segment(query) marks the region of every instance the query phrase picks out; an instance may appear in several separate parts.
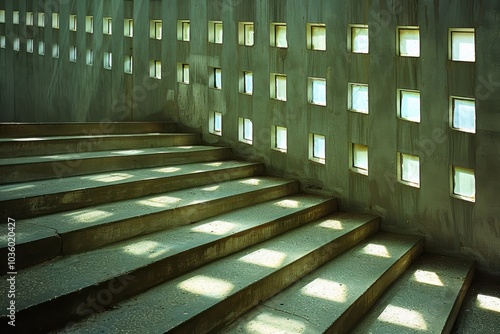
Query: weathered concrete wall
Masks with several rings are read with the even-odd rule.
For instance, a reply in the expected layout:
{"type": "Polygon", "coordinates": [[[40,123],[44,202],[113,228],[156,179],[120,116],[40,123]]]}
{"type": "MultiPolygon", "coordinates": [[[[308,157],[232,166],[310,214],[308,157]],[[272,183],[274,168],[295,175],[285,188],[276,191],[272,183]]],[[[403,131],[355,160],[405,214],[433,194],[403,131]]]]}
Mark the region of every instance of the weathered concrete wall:
{"type": "Polygon", "coordinates": [[[300,179],[304,189],[340,196],[344,209],[361,210],[382,215],[384,230],[424,235],[429,251],[473,257],[483,270],[500,274],[500,205],[497,196],[500,183],[500,2],[493,0],[353,0],[349,1],[305,0],[216,0],[56,1],[0,0],[0,8],[6,8],[6,24],[0,24],[0,34],[7,35],[7,47],[0,50],[0,121],[29,121],[175,120],[187,127],[201,130],[206,142],[233,146],[239,155],[249,159],[264,161],[269,167],[270,172],[300,179]],[[477,61],[473,63],[448,61],[448,29],[454,27],[475,27],[477,61]],[[450,95],[476,98],[476,134],[452,130],[449,125],[449,99],[450,95]],[[450,164],[474,169],[476,178],[476,200],[473,204],[450,196],[450,164]],[[421,123],[407,122],[396,118],[398,87],[421,91],[421,123]],[[420,58],[396,57],[396,26],[420,26],[420,58]],[[397,151],[420,156],[420,189],[397,182],[397,151]],[[368,24],[370,32],[370,54],[352,54],[347,51],[347,24],[368,24]],[[369,84],[370,113],[366,115],[347,111],[348,82],[369,84]],[[349,143],[367,144],[369,149],[369,171],[368,176],[349,171],[349,143]],[[306,23],[325,23],[327,28],[327,51],[306,50],[306,23]],[[318,106],[307,103],[307,77],[327,78],[327,106],[318,106]],[[326,165],[308,160],[308,133],[317,133],[326,136],[326,165]],[[270,72],[287,74],[287,102],[270,99],[270,72]],[[287,22],[288,49],[280,49],[270,46],[270,22],[287,22]],[[271,124],[288,127],[288,150],[286,154],[271,149],[271,124]],[[238,46],[238,22],[255,21],[255,46],[238,46]],[[238,142],[238,116],[252,119],[254,127],[253,146],[238,142]],[[46,28],[27,29],[22,19],[25,11],[46,12],[46,28]],[[223,20],[223,45],[208,43],[208,20],[223,20]],[[238,94],[239,75],[242,70],[253,71],[254,95],[238,94]],[[222,137],[209,134],[209,114],[214,111],[223,113],[222,137]],[[177,41],[177,19],[191,19],[191,42],[177,41]],[[209,89],[209,67],[222,67],[223,90],[209,89]],[[163,38],[160,42],[149,38],[149,19],[163,19],[163,38]],[[177,83],[177,61],[190,64],[190,85],[177,83]],[[162,59],[162,80],[148,78],[150,59],[162,59]],[[123,74],[123,54],[134,54],[134,74],[123,74]],[[134,38],[123,37],[123,18],[134,18],[134,38]],[[113,17],[113,36],[102,36],[102,17],[113,17]],[[103,69],[103,53],[112,50],[114,67],[111,71],[103,69]],[[85,15],[94,15],[94,35],[85,34],[85,15]],[[78,14],[78,30],[74,32],[67,30],[69,14],[78,14]],[[52,59],[49,46],[57,40],[61,44],[60,59],[52,59]],[[94,67],[85,64],[85,48],[93,48],[95,53],[94,67]],[[51,29],[51,11],[60,12],[60,29],[51,29]],[[69,61],[69,45],[77,45],[79,58],[75,64],[69,61]],[[35,41],[35,53],[27,54],[25,41],[32,34],[35,41]],[[12,38],[19,34],[22,40],[20,52],[12,51],[12,38]],[[46,40],[46,56],[37,55],[37,40],[46,40]],[[12,10],[20,10],[21,24],[12,24],[12,10]]]}

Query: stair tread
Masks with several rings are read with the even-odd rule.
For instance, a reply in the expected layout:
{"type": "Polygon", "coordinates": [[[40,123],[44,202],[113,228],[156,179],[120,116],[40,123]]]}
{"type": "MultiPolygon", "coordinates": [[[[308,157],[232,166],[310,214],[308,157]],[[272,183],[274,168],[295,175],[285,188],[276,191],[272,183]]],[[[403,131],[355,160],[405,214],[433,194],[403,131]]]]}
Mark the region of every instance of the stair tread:
{"type": "Polygon", "coordinates": [[[259,204],[251,207],[240,209],[192,224],[134,238],[88,252],[54,259],[48,262],[22,270],[18,274],[18,295],[16,301],[19,309],[45,301],[113,278],[173,256],[182,252],[209,244],[239,233],[244,233],[280,218],[292,215],[330,200],[323,197],[307,195],[295,195],[259,204]]]}
{"type": "Polygon", "coordinates": [[[293,264],[305,256],[327,244],[331,243],[348,234],[354,233],[374,217],[372,216],[344,213],[323,218],[207,265],[153,288],[120,304],[104,313],[95,315],[66,329],[70,332],[94,332],[97,328],[112,332],[122,329],[134,328],[135,331],[162,332],[172,329],[229,297],[238,294],[244,289],[293,264]],[[344,214],[346,219],[339,218],[344,214]]]}
{"type": "MultiPolygon", "coordinates": [[[[252,192],[258,189],[264,189],[286,184],[294,181],[273,177],[255,177],[238,180],[228,181],[217,184],[213,184],[147,196],[135,199],[94,206],[90,208],[69,211],[17,221],[16,227],[27,223],[62,234],[99,225],[107,224],[117,221],[168,210],[196,204],[202,204],[215,199],[232,197],[236,194],[252,192]]],[[[0,246],[5,247],[7,243],[7,236],[3,234],[0,238],[0,246]]],[[[23,242],[23,236],[18,229],[16,239],[18,245],[23,242]]],[[[28,240],[37,236],[28,234],[28,240]]]]}
{"type": "Polygon", "coordinates": [[[43,142],[48,142],[62,140],[72,140],[76,139],[81,140],[90,139],[94,139],[119,138],[132,138],[145,137],[149,138],[158,137],[168,137],[191,136],[199,136],[195,133],[159,133],[143,133],[121,134],[107,134],[85,135],[79,135],[57,136],[41,136],[33,137],[11,138],[0,138],[0,143],[16,143],[43,142]]]}
{"type": "Polygon", "coordinates": [[[37,196],[46,196],[50,194],[54,194],[85,189],[104,187],[112,185],[155,179],[167,181],[169,177],[221,170],[229,168],[249,166],[255,165],[255,163],[236,161],[231,160],[218,162],[198,163],[180,165],[127,170],[123,170],[118,172],[109,172],[55,179],[35,181],[4,185],[0,185],[0,202],[4,200],[20,199],[37,196]]]}
{"type": "Polygon", "coordinates": [[[279,333],[323,333],[365,293],[396,261],[413,247],[421,239],[417,237],[379,232],[305,277],[241,317],[226,329],[223,333],[249,333],[266,327],[268,333],[275,331],[279,333]]]}
{"type": "Polygon", "coordinates": [[[426,254],[409,267],[407,271],[396,281],[376,303],[359,324],[354,328],[353,333],[416,333],[414,332],[440,333],[444,332],[447,321],[460,294],[465,282],[473,267],[472,261],[450,257],[426,254]]]}
{"type": "Polygon", "coordinates": [[[0,166],[52,162],[56,162],[72,160],[92,159],[110,157],[134,156],[139,157],[146,155],[155,154],[184,153],[190,153],[203,151],[228,149],[224,147],[193,145],[191,146],[185,146],[163,147],[153,148],[131,149],[117,150],[99,151],[75,153],[62,154],[38,156],[19,157],[9,158],[4,158],[0,159],[0,166]]]}

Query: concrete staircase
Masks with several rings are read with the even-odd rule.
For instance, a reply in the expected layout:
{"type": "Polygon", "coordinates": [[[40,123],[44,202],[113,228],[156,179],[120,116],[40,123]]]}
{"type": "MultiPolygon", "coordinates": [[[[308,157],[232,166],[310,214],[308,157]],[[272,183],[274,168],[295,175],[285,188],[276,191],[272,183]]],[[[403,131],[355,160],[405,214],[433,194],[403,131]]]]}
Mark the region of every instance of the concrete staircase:
{"type": "MultiPolygon", "coordinates": [[[[359,333],[449,332],[473,275],[473,262],[422,254],[424,241],[420,238],[379,231],[380,218],[371,215],[338,211],[337,199],[299,193],[299,182],[266,175],[263,164],[231,160],[231,149],[202,145],[199,134],[176,133],[176,125],[157,123],[85,123],[81,124],[0,124],[0,210],[4,231],[10,218],[15,220],[15,267],[1,266],[3,282],[15,275],[16,331],[26,333],[54,331],[76,333],[154,333],[158,332],[193,333],[342,333],[352,331],[359,333]]],[[[8,286],[3,284],[0,292],[4,301],[0,312],[2,333],[13,332],[8,323],[8,286]]],[[[5,262],[9,251],[7,233],[1,233],[0,251],[5,262]]]]}

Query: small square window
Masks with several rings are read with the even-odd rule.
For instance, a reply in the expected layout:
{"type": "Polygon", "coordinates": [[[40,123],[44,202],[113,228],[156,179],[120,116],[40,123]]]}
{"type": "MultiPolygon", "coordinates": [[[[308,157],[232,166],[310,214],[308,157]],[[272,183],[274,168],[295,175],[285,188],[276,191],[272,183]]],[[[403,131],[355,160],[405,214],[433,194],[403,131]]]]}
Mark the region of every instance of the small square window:
{"type": "Polygon", "coordinates": [[[455,166],[452,166],[452,196],[469,201],[475,202],[475,179],[474,170],[455,166]]]}
{"type": "Polygon", "coordinates": [[[239,118],[239,141],[242,142],[249,144],[252,144],[253,138],[253,124],[251,120],[249,119],[243,118],[239,118]]]}
{"type": "Polygon", "coordinates": [[[27,39],[26,42],[27,44],[26,45],[27,49],[26,49],[28,53],[33,53],[34,51],[34,43],[33,39],[27,39]]]}
{"type": "Polygon", "coordinates": [[[240,93],[251,95],[253,94],[253,72],[247,71],[243,71],[242,74],[240,81],[240,93]]]}
{"type": "Polygon", "coordinates": [[[349,106],[349,110],[352,111],[361,113],[368,114],[369,110],[368,89],[368,85],[362,84],[349,84],[349,96],[348,100],[349,106]]]}
{"type": "Polygon", "coordinates": [[[254,23],[252,22],[240,22],[239,25],[238,37],[239,39],[239,45],[249,46],[253,46],[254,44],[254,23]]]}
{"type": "Polygon", "coordinates": [[[0,36],[0,48],[1,48],[5,49],[6,47],[6,36],[0,36]]]}
{"type": "Polygon", "coordinates": [[[453,97],[451,99],[451,124],[452,128],[458,130],[471,133],[475,133],[476,123],[475,100],[473,99],[453,97]]]}
{"type": "Polygon", "coordinates": [[[399,56],[410,57],[420,57],[420,48],[419,27],[398,27],[398,40],[399,56]]]}
{"type": "Polygon", "coordinates": [[[209,83],[211,88],[220,89],[222,89],[222,72],[221,68],[210,68],[209,71],[210,71],[209,76],[209,83]]]}
{"type": "Polygon", "coordinates": [[[70,46],[69,51],[69,58],[70,62],[76,62],[77,60],[77,47],[75,46],[70,46]]]}
{"type": "Polygon", "coordinates": [[[150,77],[153,78],[157,79],[161,79],[161,61],[159,60],[151,60],[150,63],[150,77]]]}
{"type": "Polygon", "coordinates": [[[86,52],[86,65],[91,66],[93,65],[94,55],[94,54],[92,49],[87,49],[86,52]]]}
{"type": "Polygon", "coordinates": [[[162,38],[162,21],[160,20],[151,20],[150,23],[150,38],[152,39],[161,40],[162,38]]]}
{"type": "Polygon", "coordinates": [[[308,97],[309,103],[322,106],[326,106],[326,79],[320,78],[308,78],[308,97]]]}
{"type": "Polygon", "coordinates": [[[190,81],[189,76],[189,64],[183,63],[178,63],[177,66],[177,81],[180,83],[189,84],[190,81]]]}
{"type": "Polygon", "coordinates": [[[103,34],[108,35],[112,35],[112,18],[110,17],[104,17],[103,20],[103,34]]]}
{"type": "Polygon", "coordinates": [[[287,48],[288,46],[287,41],[286,28],[286,24],[282,23],[272,23],[271,26],[271,46],[281,48],[287,48]]]}
{"type": "Polygon", "coordinates": [[[409,121],[416,122],[420,122],[421,118],[420,117],[420,95],[419,91],[399,90],[399,97],[398,110],[399,114],[398,116],[402,119],[409,121]]]}
{"type": "Polygon", "coordinates": [[[34,16],[33,12],[26,12],[26,25],[29,26],[33,26],[34,22],[34,16]]]}
{"type": "Polygon", "coordinates": [[[278,126],[273,126],[272,129],[272,148],[279,151],[286,153],[287,151],[287,129],[286,127],[278,126]]]}
{"type": "Polygon", "coordinates": [[[177,26],[177,39],[180,41],[190,41],[190,21],[188,20],[179,20],[177,26]]]}
{"type": "Polygon", "coordinates": [[[209,21],[208,31],[209,33],[209,42],[211,43],[218,44],[222,44],[223,42],[223,26],[222,21],[209,21]]]}
{"type": "Polygon", "coordinates": [[[20,39],[17,37],[15,37],[13,41],[13,50],[15,51],[19,51],[20,49],[20,39]]]}
{"type": "Polygon", "coordinates": [[[127,37],[133,37],[134,31],[134,20],[132,19],[124,19],[124,36],[127,37]]]}
{"type": "Polygon", "coordinates": [[[19,12],[20,11],[13,11],[13,24],[19,24],[20,19],[19,12]]]}
{"type": "Polygon", "coordinates": [[[38,46],[38,54],[40,55],[44,55],[45,53],[45,45],[44,41],[39,41],[38,46]]]}
{"type": "Polygon", "coordinates": [[[52,13],[52,28],[57,29],[59,29],[59,13],[52,13]]]}
{"type": "Polygon", "coordinates": [[[124,58],[124,73],[128,74],[132,74],[133,72],[133,56],[131,55],[125,55],[124,58]]]}
{"type": "Polygon", "coordinates": [[[350,51],[354,53],[365,53],[365,54],[369,52],[369,42],[368,25],[351,25],[349,30],[348,47],[350,47],[350,51]]]}
{"type": "Polygon", "coordinates": [[[356,172],[366,175],[368,175],[368,148],[366,145],[356,144],[352,144],[351,151],[352,158],[351,169],[356,172]]]}
{"type": "Polygon", "coordinates": [[[37,16],[37,23],[38,27],[44,27],[45,25],[45,17],[44,13],[38,13],[37,16]]]}
{"type": "Polygon", "coordinates": [[[112,53],[110,52],[104,52],[104,68],[110,70],[112,69],[112,53]]]}
{"type": "Polygon", "coordinates": [[[74,31],[78,30],[77,29],[77,16],[75,15],[70,15],[69,18],[69,30],[74,31]]]}
{"type": "Polygon", "coordinates": [[[325,147],[326,139],[325,141],[325,136],[317,134],[310,133],[309,136],[309,159],[316,162],[320,163],[325,164],[326,152],[325,147]]]}
{"type": "Polygon", "coordinates": [[[93,33],[94,29],[94,21],[93,16],[86,16],[86,32],[89,33],[93,33]]]}
{"type": "Polygon", "coordinates": [[[54,43],[52,47],[52,57],[57,59],[58,57],[59,59],[59,45],[56,43],[54,43]]]}
{"type": "Polygon", "coordinates": [[[212,112],[210,116],[209,131],[210,133],[221,136],[222,134],[222,114],[219,112],[212,112]]]}
{"type": "Polygon", "coordinates": [[[326,50],[326,28],[325,24],[307,24],[307,48],[313,50],[318,50],[322,51],[326,50]]]}
{"type": "Polygon", "coordinates": [[[5,23],[5,10],[1,9],[3,10],[0,10],[0,23],[5,23]]]}
{"type": "Polygon", "coordinates": [[[399,181],[404,184],[415,187],[420,187],[420,162],[418,156],[409,155],[401,153],[399,153],[398,158],[398,167],[399,181]]]}
{"type": "Polygon", "coordinates": [[[475,36],[474,29],[468,28],[463,28],[459,29],[450,29],[449,40],[449,47],[450,59],[454,61],[475,62],[475,36]]]}
{"type": "Polygon", "coordinates": [[[270,85],[271,92],[270,93],[271,98],[277,100],[286,101],[287,95],[287,93],[286,76],[282,74],[271,74],[270,85]]]}

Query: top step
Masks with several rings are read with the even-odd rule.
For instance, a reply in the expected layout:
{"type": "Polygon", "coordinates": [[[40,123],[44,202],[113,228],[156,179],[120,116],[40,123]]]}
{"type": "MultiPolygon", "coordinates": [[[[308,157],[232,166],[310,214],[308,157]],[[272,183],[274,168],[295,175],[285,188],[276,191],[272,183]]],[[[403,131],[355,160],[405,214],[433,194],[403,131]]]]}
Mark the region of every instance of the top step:
{"type": "Polygon", "coordinates": [[[177,132],[177,127],[175,123],[147,122],[85,122],[83,123],[74,122],[70,123],[0,123],[0,138],[38,137],[53,136],[91,135],[121,134],[156,133],[177,132]]]}

